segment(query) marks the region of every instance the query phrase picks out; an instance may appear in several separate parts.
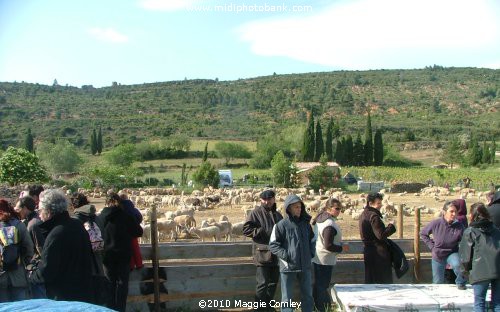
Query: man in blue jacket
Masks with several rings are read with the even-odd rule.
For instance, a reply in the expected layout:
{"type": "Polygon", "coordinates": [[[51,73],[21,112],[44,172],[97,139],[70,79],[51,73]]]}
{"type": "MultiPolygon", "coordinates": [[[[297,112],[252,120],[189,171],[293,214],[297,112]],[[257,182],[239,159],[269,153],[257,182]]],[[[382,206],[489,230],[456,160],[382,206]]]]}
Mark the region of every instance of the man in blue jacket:
{"type": "Polygon", "coordinates": [[[306,213],[304,204],[297,195],[289,195],[285,200],[285,208],[287,217],[276,224],[271,235],[270,244],[270,251],[279,258],[282,297],[281,304],[281,311],[292,311],[294,307],[299,308],[304,312],[309,312],[313,310],[313,304],[311,276],[312,263],[311,261],[314,256],[315,247],[314,234],[310,223],[311,217],[306,213]],[[301,303],[297,305],[292,301],[293,291],[293,283],[297,278],[299,282],[301,291],[301,303]]]}

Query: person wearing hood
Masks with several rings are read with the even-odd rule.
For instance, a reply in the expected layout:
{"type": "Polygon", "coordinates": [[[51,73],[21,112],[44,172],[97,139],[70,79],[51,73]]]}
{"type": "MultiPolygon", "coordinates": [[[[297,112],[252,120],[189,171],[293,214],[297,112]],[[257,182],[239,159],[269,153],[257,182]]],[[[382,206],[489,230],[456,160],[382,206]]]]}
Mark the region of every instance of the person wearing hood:
{"type": "Polygon", "coordinates": [[[372,193],[367,196],[367,205],[360,216],[359,223],[360,235],[364,245],[363,253],[364,257],[365,275],[365,284],[393,284],[391,255],[387,239],[388,237],[396,232],[395,226],[390,222],[386,227],[382,220],[382,215],[380,211],[382,204],[383,195],[379,193],[372,193]]]}
{"type": "Polygon", "coordinates": [[[318,311],[325,311],[331,303],[331,298],[328,292],[332,274],[333,267],[336,263],[337,255],[343,251],[348,251],[348,245],[342,245],[342,232],[336,221],[341,211],[341,204],[339,200],[335,198],[329,198],[323,205],[321,212],[314,218],[312,222],[314,234],[316,238],[315,255],[312,260],[314,272],[313,295],[315,305],[318,311]]]}
{"type": "Polygon", "coordinates": [[[116,193],[112,192],[107,195],[106,203],[107,207],[102,210],[98,218],[103,225],[103,230],[104,248],[103,257],[104,273],[110,284],[110,294],[107,307],[119,311],[125,311],[128,292],[128,282],[130,270],[130,263],[132,255],[132,239],[143,235],[143,230],[133,217],[123,210],[121,197],[116,193]]]}
{"type": "Polygon", "coordinates": [[[249,215],[243,226],[243,234],[248,237],[252,238],[253,242],[253,259],[256,266],[256,289],[255,302],[266,302],[266,309],[270,307],[270,300],[274,299],[276,289],[279,278],[279,270],[277,257],[270,252],[269,247],[269,241],[274,225],[284,218],[277,210],[275,200],[275,192],[272,190],[265,190],[260,195],[261,205],[255,208],[249,215]]]}
{"type": "MultiPolygon", "coordinates": [[[[140,225],[143,221],[143,217],[139,210],[135,206],[133,202],[129,199],[125,191],[121,190],[118,194],[122,200],[122,204],[123,208],[129,215],[133,216],[137,223],[140,225]]],[[[132,255],[130,265],[131,270],[135,269],[139,269],[144,266],[139,244],[139,238],[132,238],[132,255]]]]}
{"type": "Polygon", "coordinates": [[[500,312],[500,230],[494,226],[490,219],[489,213],[486,207],[481,203],[476,203],[471,206],[470,216],[470,227],[465,230],[459,248],[460,260],[466,271],[470,272],[469,277],[474,293],[474,312],[481,312],[486,311],[485,304],[486,293],[490,284],[491,286],[491,305],[492,311],[500,312]]]}
{"type": "Polygon", "coordinates": [[[465,286],[466,280],[463,274],[463,270],[461,266],[458,251],[459,246],[464,230],[463,224],[456,220],[457,208],[452,202],[446,202],[443,207],[443,216],[432,221],[420,231],[420,237],[426,244],[431,251],[432,255],[432,272],[434,284],[443,284],[445,280],[445,270],[447,263],[451,266],[456,276],[455,282],[459,290],[466,290],[465,286]]]}
{"type": "Polygon", "coordinates": [[[500,229],[500,191],[496,191],[498,192],[495,192],[488,206],[488,211],[491,217],[491,220],[496,227],[500,229]]]}
{"type": "Polygon", "coordinates": [[[292,311],[290,304],[293,298],[293,285],[295,280],[299,281],[301,297],[300,309],[304,312],[308,312],[313,311],[314,304],[312,295],[311,274],[312,259],[315,253],[315,246],[314,233],[310,224],[311,216],[306,213],[305,206],[301,199],[296,195],[287,195],[284,205],[287,217],[282,220],[275,225],[272,232],[269,245],[271,252],[279,258],[282,297],[281,302],[282,311],[292,311]]]}
{"type": "Polygon", "coordinates": [[[457,200],[453,200],[452,203],[457,209],[457,215],[456,217],[457,221],[458,221],[463,224],[464,228],[468,228],[467,211],[466,201],[463,199],[455,199],[457,200]]]}
{"type": "Polygon", "coordinates": [[[40,194],[40,217],[43,222],[39,227],[47,234],[43,248],[40,263],[37,269],[32,272],[29,279],[33,283],[39,283],[44,282],[48,299],[52,300],[93,302],[92,283],[92,248],[88,233],[80,222],[69,216],[68,209],[68,200],[62,191],[54,189],[49,189],[40,194]]]}

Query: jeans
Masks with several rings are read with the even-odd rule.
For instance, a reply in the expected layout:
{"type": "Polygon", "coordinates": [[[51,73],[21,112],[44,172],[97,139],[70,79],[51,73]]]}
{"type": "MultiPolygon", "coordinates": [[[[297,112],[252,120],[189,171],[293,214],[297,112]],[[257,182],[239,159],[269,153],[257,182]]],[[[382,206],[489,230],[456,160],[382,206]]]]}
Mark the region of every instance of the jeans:
{"type": "Polygon", "coordinates": [[[276,289],[280,274],[278,266],[257,266],[256,271],[256,289],[255,302],[266,302],[266,307],[270,307],[270,300],[274,299],[276,289]]]}
{"type": "Polygon", "coordinates": [[[433,284],[444,284],[444,277],[446,266],[448,263],[452,268],[454,272],[457,277],[455,281],[456,285],[465,285],[467,281],[464,277],[458,253],[451,253],[446,259],[442,261],[438,261],[432,258],[432,266],[433,284]]]}
{"type": "Polygon", "coordinates": [[[24,287],[15,287],[9,286],[5,289],[0,289],[0,303],[5,302],[19,301],[28,299],[27,296],[27,289],[24,287]]]}
{"type": "Polygon", "coordinates": [[[313,291],[313,296],[315,305],[317,310],[321,312],[324,312],[331,303],[331,298],[329,292],[328,292],[332,275],[333,269],[333,265],[324,265],[313,263],[314,276],[313,291]]]}
{"type": "MultiPolygon", "coordinates": [[[[293,300],[293,287],[294,281],[298,280],[300,287],[301,301],[301,305],[300,307],[302,312],[312,312],[314,304],[312,294],[311,275],[312,273],[310,269],[308,269],[301,272],[281,272],[280,275],[281,281],[282,303],[287,303],[293,300]]],[[[294,310],[290,307],[282,307],[280,311],[286,312],[290,312],[294,310]]]]}
{"type": "Polygon", "coordinates": [[[130,261],[125,263],[115,263],[109,266],[104,265],[104,273],[109,282],[110,286],[109,296],[107,304],[108,308],[118,311],[125,311],[126,307],[127,298],[128,292],[128,287],[130,268],[130,261]]]}
{"type": "Polygon", "coordinates": [[[492,311],[496,312],[500,312],[500,278],[495,280],[485,281],[476,283],[472,285],[474,293],[474,312],[482,312],[486,311],[486,294],[489,286],[491,283],[491,307],[492,311]]]}

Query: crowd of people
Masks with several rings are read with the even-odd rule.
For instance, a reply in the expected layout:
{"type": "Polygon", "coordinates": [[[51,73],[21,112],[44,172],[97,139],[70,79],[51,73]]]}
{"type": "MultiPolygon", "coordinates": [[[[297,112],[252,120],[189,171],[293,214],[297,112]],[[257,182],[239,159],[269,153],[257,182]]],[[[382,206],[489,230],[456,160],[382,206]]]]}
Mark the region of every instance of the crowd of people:
{"type": "MultiPolygon", "coordinates": [[[[284,203],[285,218],[278,212],[275,201],[275,194],[271,189],[260,193],[261,205],[253,210],[244,224],[244,235],[253,239],[253,256],[256,267],[256,288],[255,301],[259,303],[260,310],[274,311],[272,303],[275,293],[277,282],[281,282],[281,302],[291,302],[296,283],[300,289],[300,306],[302,311],[326,311],[332,304],[329,292],[338,255],[349,250],[349,245],[342,242],[342,232],[337,220],[343,204],[335,198],[330,198],[322,203],[321,211],[313,218],[306,211],[303,201],[296,195],[287,196],[284,203]]],[[[459,289],[466,289],[466,284],[471,283],[474,293],[474,311],[485,311],[486,293],[491,284],[491,306],[493,311],[500,312],[500,191],[489,195],[489,204],[475,203],[468,214],[465,200],[461,199],[445,203],[440,217],[432,221],[421,230],[421,238],[428,246],[432,253],[432,269],[433,283],[440,284],[445,283],[445,271],[448,265],[456,275],[455,283],[459,289]]],[[[366,284],[393,284],[393,266],[398,277],[408,271],[408,265],[404,269],[402,265],[406,260],[403,251],[389,237],[397,231],[393,223],[385,224],[381,211],[383,195],[379,193],[372,193],[367,196],[367,204],[359,219],[360,236],[364,246],[363,251],[366,284]]],[[[293,311],[292,307],[281,306],[281,311],[293,311]]]]}
{"type": "MultiPolygon", "coordinates": [[[[14,207],[7,199],[0,199],[0,302],[47,298],[56,300],[88,302],[108,307],[118,311],[125,311],[128,291],[129,271],[143,266],[137,238],[143,235],[141,214],[125,194],[108,192],[105,208],[99,213],[82,193],[74,193],[69,196],[57,189],[44,189],[38,184],[21,193],[14,207]]],[[[294,287],[300,288],[302,311],[326,311],[332,303],[329,292],[338,255],[349,250],[349,245],[342,241],[342,231],[337,221],[342,209],[342,203],[333,197],[324,201],[319,212],[313,219],[306,211],[305,204],[298,195],[287,195],[284,204],[285,217],[278,211],[274,190],[265,190],[260,194],[261,204],[250,213],[243,227],[243,234],[253,239],[253,257],[256,268],[256,301],[261,310],[274,310],[271,304],[279,281],[281,285],[281,302],[292,302],[294,287]]],[[[493,311],[500,312],[500,192],[490,193],[489,204],[474,203],[468,213],[465,200],[459,199],[444,204],[440,217],[427,224],[421,231],[420,236],[432,252],[432,268],[433,284],[445,283],[445,271],[447,267],[454,270],[457,289],[466,289],[466,283],[471,284],[474,292],[474,311],[485,311],[486,293],[491,285],[491,304],[493,311]]],[[[381,211],[383,195],[377,192],[367,195],[367,204],[359,218],[359,230],[364,249],[365,284],[389,284],[393,282],[393,267],[395,262],[404,260],[404,253],[388,238],[397,231],[393,223],[385,224],[381,211]]],[[[292,311],[294,307],[281,305],[282,311],[292,311]]]]}
{"type": "Polygon", "coordinates": [[[104,306],[117,311],[125,311],[128,291],[128,280],[130,271],[143,266],[137,239],[143,232],[141,225],[142,215],[125,196],[109,191],[106,201],[106,206],[98,215],[94,205],[90,204],[85,195],[80,193],[74,193],[68,196],[60,190],[54,189],[45,190],[38,184],[21,193],[15,207],[7,199],[0,199],[0,302],[47,298],[55,300],[87,302],[104,306]]]}

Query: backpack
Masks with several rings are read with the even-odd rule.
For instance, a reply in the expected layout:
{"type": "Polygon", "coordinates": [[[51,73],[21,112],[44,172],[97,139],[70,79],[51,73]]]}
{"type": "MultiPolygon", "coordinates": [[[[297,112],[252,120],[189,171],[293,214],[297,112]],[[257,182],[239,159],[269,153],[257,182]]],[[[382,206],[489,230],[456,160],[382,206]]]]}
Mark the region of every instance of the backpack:
{"type": "Polygon", "coordinates": [[[17,269],[20,262],[19,232],[17,226],[21,221],[14,219],[7,223],[4,222],[0,223],[0,272],[11,271],[17,269]]]}
{"type": "Polygon", "coordinates": [[[84,223],[84,227],[89,235],[90,241],[91,241],[92,249],[95,253],[97,251],[102,251],[104,248],[104,241],[102,237],[102,234],[100,229],[95,222],[91,221],[88,221],[84,223]]]}

